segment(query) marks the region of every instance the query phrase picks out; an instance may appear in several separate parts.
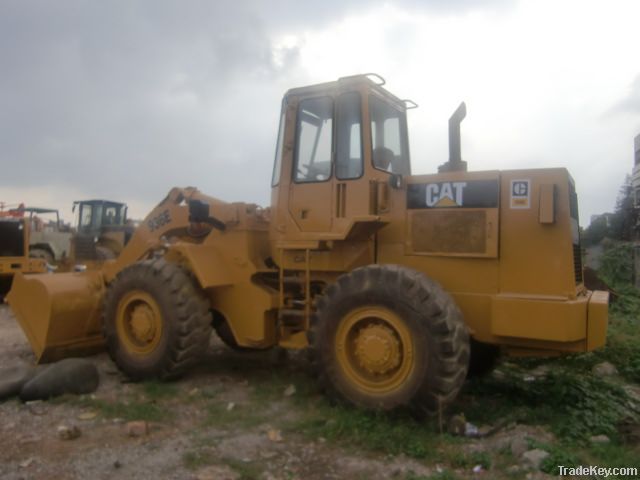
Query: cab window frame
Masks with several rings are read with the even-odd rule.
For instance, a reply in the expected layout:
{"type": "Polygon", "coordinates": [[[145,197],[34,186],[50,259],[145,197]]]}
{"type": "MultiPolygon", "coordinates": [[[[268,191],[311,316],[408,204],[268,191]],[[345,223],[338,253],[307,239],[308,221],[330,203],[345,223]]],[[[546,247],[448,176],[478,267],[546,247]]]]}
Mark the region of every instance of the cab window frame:
{"type": "MultiPolygon", "coordinates": [[[[335,109],[337,113],[335,117],[339,117],[341,108],[343,108],[344,102],[340,101],[342,97],[349,95],[357,97],[357,109],[359,117],[359,131],[360,161],[359,165],[360,171],[359,175],[348,177],[342,177],[338,175],[338,163],[339,159],[338,142],[339,141],[338,137],[343,127],[339,118],[336,118],[336,123],[334,167],[336,179],[340,181],[347,181],[361,179],[365,173],[365,157],[364,134],[364,117],[362,109],[363,103],[361,92],[354,90],[349,91],[341,92],[338,96],[335,109]]],[[[351,149],[351,136],[349,142],[349,146],[351,149]]],[[[357,123],[353,123],[351,127],[357,123]]],[[[348,135],[351,135],[350,130],[348,135]]]]}
{"type": "Polygon", "coordinates": [[[271,188],[275,187],[279,185],[282,173],[284,146],[284,140],[286,128],[286,116],[287,106],[285,101],[282,102],[278,131],[278,135],[277,139],[275,157],[272,175],[271,188]]]}

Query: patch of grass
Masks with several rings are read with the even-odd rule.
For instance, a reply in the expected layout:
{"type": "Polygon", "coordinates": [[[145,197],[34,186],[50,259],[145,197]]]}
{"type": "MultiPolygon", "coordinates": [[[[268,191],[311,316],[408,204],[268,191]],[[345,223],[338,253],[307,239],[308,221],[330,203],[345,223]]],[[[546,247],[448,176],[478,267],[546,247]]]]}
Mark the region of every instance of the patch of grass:
{"type": "Polygon", "coordinates": [[[357,445],[372,450],[394,455],[401,454],[420,459],[435,458],[443,440],[449,436],[440,436],[436,433],[435,425],[417,421],[407,414],[388,414],[380,412],[369,412],[341,405],[331,406],[325,400],[309,405],[303,420],[296,421],[286,429],[306,434],[315,438],[320,437],[350,445],[357,445]]]}
{"type": "Polygon", "coordinates": [[[107,417],[112,418],[121,418],[128,421],[141,420],[156,422],[164,421],[173,418],[173,414],[170,410],[166,409],[155,403],[151,402],[131,402],[127,403],[121,402],[112,403],[101,400],[93,400],[90,405],[107,417]]]}
{"type": "MultiPolygon", "coordinates": [[[[631,449],[625,446],[614,443],[594,445],[589,447],[585,453],[587,460],[587,464],[609,467],[620,467],[624,466],[631,467],[638,467],[640,470],[640,447],[635,446],[635,449],[631,449]]],[[[633,477],[626,478],[640,478],[640,475],[633,477]]]]}
{"type": "Polygon", "coordinates": [[[609,361],[617,367],[621,375],[626,379],[633,382],[640,383],[640,309],[637,314],[633,316],[627,315],[613,314],[611,319],[610,330],[607,340],[607,344],[604,349],[594,352],[594,355],[600,359],[609,361]]]}
{"type": "Polygon", "coordinates": [[[67,403],[85,409],[89,409],[98,411],[104,416],[108,418],[120,418],[127,421],[144,420],[144,421],[157,422],[166,421],[172,419],[174,415],[172,411],[160,405],[153,401],[125,399],[116,402],[112,402],[100,399],[81,396],[65,395],[53,400],[57,403],[67,403]]]}
{"type": "Polygon", "coordinates": [[[199,390],[198,394],[190,397],[197,401],[199,398],[206,399],[212,399],[216,398],[221,394],[225,392],[225,387],[221,385],[215,385],[211,386],[206,386],[199,390]]]}
{"type": "MultiPolygon", "coordinates": [[[[617,434],[616,425],[629,414],[629,396],[622,387],[587,373],[574,371],[557,365],[543,378],[527,381],[528,371],[515,365],[510,368],[502,368],[502,378],[489,377],[479,382],[470,382],[465,392],[475,396],[476,406],[487,408],[486,402],[498,404],[494,412],[482,411],[483,420],[497,421],[496,412],[511,412],[509,419],[528,423],[549,425],[554,433],[562,438],[585,441],[590,435],[605,434],[615,438],[617,434]]],[[[475,410],[466,410],[468,416],[473,422],[475,410]]]]}
{"type": "Polygon", "coordinates": [[[286,388],[290,385],[294,385],[296,389],[295,394],[288,398],[295,403],[304,402],[315,392],[317,388],[308,374],[295,372],[295,373],[277,370],[272,370],[252,379],[251,384],[252,384],[251,395],[252,400],[263,403],[272,401],[282,399],[286,388]]]}
{"type": "MultiPolygon", "coordinates": [[[[625,446],[613,443],[601,445],[594,445],[589,448],[585,455],[587,459],[583,465],[597,465],[610,468],[619,467],[639,467],[640,470],[640,464],[637,459],[640,458],[640,449],[637,447],[633,450],[625,446]]],[[[622,477],[620,478],[631,478],[640,479],[640,471],[639,475],[622,477]]]]}
{"type": "MultiPolygon", "coordinates": [[[[533,441],[531,446],[534,448],[539,448],[546,451],[550,454],[542,463],[541,470],[550,475],[559,475],[559,466],[574,468],[584,465],[596,465],[607,468],[640,466],[638,465],[639,452],[614,443],[585,446],[577,443],[564,441],[554,444],[533,441]]],[[[639,478],[640,476],[626,478],[639,478]]]]}
{"type": "Polygon", "coordinates": [[[206,407],[207,413],[207,417],[205,423],[206,426],[226,426],[231,425],[242,428],[251,428],[265,423],[267,419],[260,408],[249,407],[240,405],[236,405],[233,409],[228,410],[228,404],[222,403],[211,403],[206,407]]]}
{"type": "Polygon", "coordinates": [[[470,469],[478,465],[482,466],[483,469],[488,470],[492,465],[492,459],[488,452],[472,452],[468,453],[458,450],[453,450],[453,452],[449,457],[449,464],[455,468],[470,469]]]}
{"type": "Polygon", "coordinates": [[[215,461],[207,452],[199,451],[193,451],[185,452],[182,457],[182,460],[184,467],[190,470],[195,470],[200,468],[204,466],[211,465],[215,461]]]}
{"type": "Polygon", "coordinates": [[[146,397],[152,400],[158,400],[167,398],[176,397],[179,395],[179,388],[174,384],[166,382],[154,381],[149,381],[141,384],[142,389],[146,397]]]}
{"type": "Polygon", "coordinates": [[[260,403],[264,403],[281,398],[285,389],[288,385],[290,383],[283,373],[276,371],[268,372],[252,381],[251,396],[252,400],[260,403]]]}
{"type": "Polygon", "coordinates": [[[537,448],[546,451],[549,455],[542,463],[540,469],[544,472],[551,475],[559,475],[558,465],[572,468],[585,464],[585,460],[579,453],[580,447],[574,444],[568,443],[551,444],[543,442],[534,441],[530,441],[531,448],[537,448]]]}
{"type": "Polygon", "coordinates": [[[620,295],[615,302],[612,303],[611,310],[613,313],[638,317],[640,310],[640,291],[630,284],[616,287],[616,292],[620,295]]]}
{"type": "Polygon", "coordinates": [[[622,286],[631,285],[634,277],[634,264],[633,266],[634,249],[633,244],[626,242],[609,245],[605,250],[600,261],[600,267],[597,274],[610,286],[617,289],[622,286]]]}

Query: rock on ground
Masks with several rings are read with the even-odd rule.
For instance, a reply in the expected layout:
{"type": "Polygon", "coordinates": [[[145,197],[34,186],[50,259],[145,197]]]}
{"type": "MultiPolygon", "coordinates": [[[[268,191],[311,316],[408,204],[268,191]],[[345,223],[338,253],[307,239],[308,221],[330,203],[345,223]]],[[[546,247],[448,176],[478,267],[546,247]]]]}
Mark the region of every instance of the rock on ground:
{"type": "Polygon", "coordinates": [[[529,443],[527,439],[523,436],[516,436],[512,441],[510,445],[510,449],[514,457],[519,457],[529,450],[529,443]]]}
{"type": "Polygon", "coordinates": [[[0,400],[17,395],[19,394],[23,386],[35,376],[36,371],[35,367],[23,365],[17,365],[0,368],[0,400]]]}
{"type": "Polygon", "coordinates": [[[239,473],[235,472],[229,467],[225,465],[212,465],[201,469],[195,473],[195,480],[237,480],[241,478],[239,473]]]}
{"type": "Polygon", "coordinates": [[[614,365],[609,362],[603,362],[596,365],[592,368],[592,373],[599,377],[606,377],[613,376],[618,374],[618,370],[614,365]]]}
{"type": "Polygon", "coordinates": [[[85,359],[75,358],[69,358],[60,361],[49,366],[43,370],[23,386],[20,392],[20,400],[27,401],[42,399],[46,399],[67,393],[78,394],[85,394],[94,392],[97,388],[99,383],[99,376],[97,368],[92,362],[85,359]]]}
{"type": "Polygon", "coordinates": [[[139,437],[147,435],[149,431],[149,427],[147,421],[131,421],[126,424],[127,435],[131,437],[139,437]]]}
{"type": "Polygon", "coordinates": [[[80,437],[81,433],[80,429],[74,425],[59,425],[57,428],[57,434],[60,439],[65,440],[72,440],[80,437]]]}
{"type": "Polygon", "coordinates": [[[543,462],[550,454],[544,450],[538,449],[534,449],[526,452],[522,455],[522,457],[526,464],[527,464],[535,469],[539,469],[543,462]]]}
{"type": "Polygon", "coordinates": [[[604,435],[594,435],[596,436],[591,436],[590,439],[591,443],[599,444],[603,444],[610,443],[610,440],[608,436],[604,435]]]}

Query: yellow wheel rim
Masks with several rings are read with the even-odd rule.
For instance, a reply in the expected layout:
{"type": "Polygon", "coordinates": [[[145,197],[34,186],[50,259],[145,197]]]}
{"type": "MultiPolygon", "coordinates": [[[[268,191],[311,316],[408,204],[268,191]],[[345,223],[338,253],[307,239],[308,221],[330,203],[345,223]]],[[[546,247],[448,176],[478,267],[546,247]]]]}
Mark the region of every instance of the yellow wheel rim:
{"type": "Polygon", "coordinates": [[[382,395],[391,393],[400,388],[411,374],[415,365],[415,357],[411,334],[404,321],[389,309],[377,306],[365,306],[352,311],[341,321],[336,334],[336,355],[340,366],[349,381],[359,389],[368,393],[382,395]]]}
{"type": "Polygon", "coordinates": [[[157,303],[151,295],[143,291],[135,290],[125,294],[118,304],[116,322],[117,334],[126,350],[133,354],[142,355],[151,353],[158,345],[162,336],[163,328],[163,318],[157,303]]]}

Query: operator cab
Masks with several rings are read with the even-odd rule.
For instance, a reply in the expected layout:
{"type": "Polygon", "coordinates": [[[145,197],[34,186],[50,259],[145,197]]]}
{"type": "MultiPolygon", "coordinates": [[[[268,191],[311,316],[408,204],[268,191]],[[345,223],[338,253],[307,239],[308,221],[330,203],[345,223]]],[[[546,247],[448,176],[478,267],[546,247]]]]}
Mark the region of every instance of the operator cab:
{"type": "Polygon", "coordinates": [[[272,182],[272,205],[278,232],[286,231],[288,237],[300,234],[307,238],[331,235],[340,235],[353,226],[354,219],[377,214],[380,210],[375,197],[378,193],[377,183],[388,184],[391,176],[399,178],[411,174],[406,115],[406,109],[417,105],[396,97],[382,87],[384,79],[375,73],[342,78],[338,81],[290,90],[284,96],[272,182]]]}
{"type": "Polygon", "coordinates": [[[115,227],[124,226],[126,223],[127,205],[122,203],[102,200],[88,200],[84,201],[76,201],[73,205],[73,212],[78,206],[78,232],[83,233],[91,233],[100,232],[105,227],[115,227]]]}

